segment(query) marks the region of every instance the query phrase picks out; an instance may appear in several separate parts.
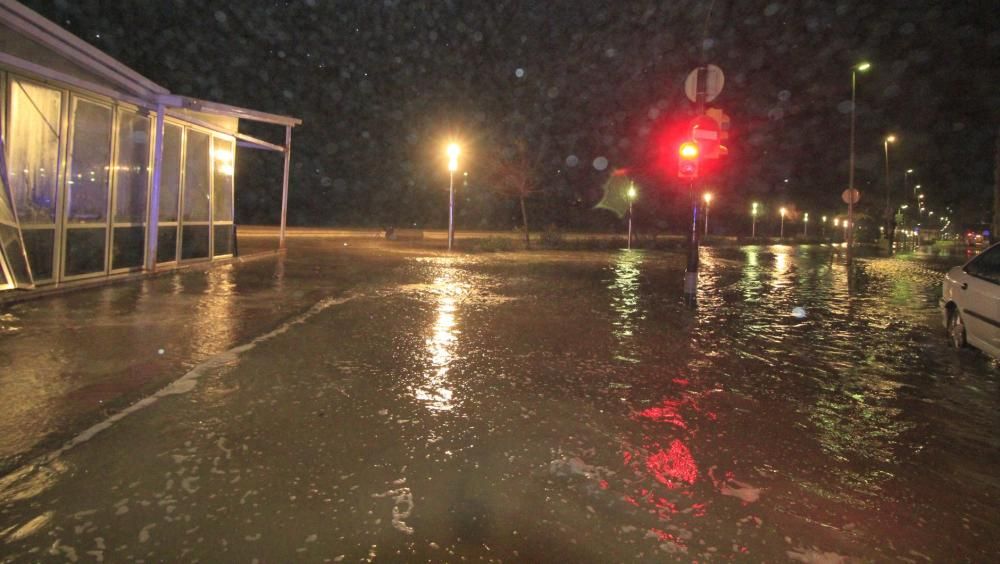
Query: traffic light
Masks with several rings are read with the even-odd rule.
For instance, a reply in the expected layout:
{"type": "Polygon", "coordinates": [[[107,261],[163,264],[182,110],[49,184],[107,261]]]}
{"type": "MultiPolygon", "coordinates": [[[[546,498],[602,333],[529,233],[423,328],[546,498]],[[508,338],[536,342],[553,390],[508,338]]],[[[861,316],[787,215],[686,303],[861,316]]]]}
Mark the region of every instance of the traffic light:
{"type": "Polygon", "coordinates": [[[690,179],[694,179],[698,177],[699,158],[699,149],[697,144],[691,141],[686,141],[681,144],[679,149],[678,174],[678,178],[690,179]]]}

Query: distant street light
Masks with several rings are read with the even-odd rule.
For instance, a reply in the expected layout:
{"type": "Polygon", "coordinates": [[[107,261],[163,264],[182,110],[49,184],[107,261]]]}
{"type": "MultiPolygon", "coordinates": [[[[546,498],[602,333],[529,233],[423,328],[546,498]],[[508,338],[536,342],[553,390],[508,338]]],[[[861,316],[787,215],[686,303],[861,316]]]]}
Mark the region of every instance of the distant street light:
{"type": "Polygon", "coordinates": [[[705,219],[704,232],[706,236],[708,235],[709,221],[709,215],[710,205],[713,195],[707,191],[703,196],[705,204],[705,219]]]}
{"type": "Polygon", "coordinates": [[[824,215],[821,219],[821,234],[823,238],[825,238],[825,234],[826,224],[828,218],[824,215]]]}
{"type": "Polygon", "coordinates": [[[756,238],[756,225],[758,212],[758,208],[759,204],[755,201],[752,205],[752,238],[756,238]]]}
{"type": "Polygon", "coordinates": [[[780,213],[781,219],[780,238],[784,240],[784,221],[787,211],[785,207],[781,207],[779,211],[780,213]]]}
{"type": "Polygon", "coordinates": [[[805,214],[804,212],[804,234],[803,232],[804,237],[808,237],[808,227],[809,215],[807,211],[805,214]]]}
{"type": "Polygon", "coordinates": [[[449,158],[448,168],[449,172],[449,214],[448,237],[448,250],[451,251],[453,247],[454,241],[454,174],[458,167],[458,163],[457,159],[460,152],[460,148],[456,143],[451,143],[447,146],[446,153],[449,158]]]}
{"type": "Polygon", "coordinates": [[[890,248],[888,253],[892,254],[891,241],[893,225],[894,220],[890,200],[890,179],[889,156],[888,148],[890,143],[895,143],[896,139],[895,135],[891,134],[884,138],[885,164],[885,182],[886,188],[885,219],[887,229],[883,236],[889,239],[890,248]]]}
{"type": "MultiPolygon", "coordinates": [[[[848,190],[854,189],[855,155],[855,133],[856,111],[856,77],[858,72],[864,72],[870,69],[871,65],[867,62],[862,62],[852,67],[852,86],[851,109],[850,136],[849,177],[848,190]]],[[[846,261],[849,267],[852,262],[852,248],[851,241],[847,241],[847,249],[846,261]]],[[[848,219],[853,221],[853,200],[849,199],[848,206],[848,219]]]]}
{"type": "Polygon", "coordinates": [[[628,241],[627,248],[631,250],[632,231],[633,202],[637,195],[634,183],[631,183],[626,193],[629,201],[629,207],[628,214],[629,218],[628,225],[628,241]]]}

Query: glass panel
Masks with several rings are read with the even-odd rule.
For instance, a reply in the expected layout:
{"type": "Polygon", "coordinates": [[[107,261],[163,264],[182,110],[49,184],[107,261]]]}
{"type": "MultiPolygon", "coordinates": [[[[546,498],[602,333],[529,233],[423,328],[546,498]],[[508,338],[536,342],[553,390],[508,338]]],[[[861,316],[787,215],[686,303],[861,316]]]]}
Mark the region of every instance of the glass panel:
{"type": "Polygon", "coordinates": [[[111,162],[111,109],[85,100],[77,99],[74,101],[72,151],[67,182],[68,195],[67,200],[67,217],[70,223],[104,223],[107,217],[109,171],[111,162]]]}
{"type": "Polygon", "coordinates": [[[210,159],[211,137],[207,134],[189,129],[187,137],[183,217],[185,221],[209,221],[209,194],[211,167],[210,159]]]}
{"type": "Polygon", "coordinates": [[[2,267],[0,267],[0,289],[2,289],[6,287],[7,286],[9,282],[4,272],[2,267]]]}
{"type": "Polygon", "coordinates": [[[141,224],[145,222],[148,184],[150,139],[150,119],[129,110],[119,109],[117,165],[115,169],[115,223],[141,224]]]}
{"type": "Polygon", "coordinates": [[[181,256],[182,260],[201,258],[207,258],[209,255],[209,226],[184,226],[182,233],[182,247],[181,256]]]}
{"type": "Polygon", "coordinates": [[[233,240],[234,226],[230,224],[225,225],[216,225],[214,228],[214,256],[233,255],[233,240]]]}
{"type": "Polygon", "coordinates": [[[3,248],[3,254],[12,275],[19,284],[28,285],[32,285],[32,278],[29,274],[27,264],[24,257],[24,253],[16,227],[0,224],[0,244],[3,248]]]}
{"type": "MultiPolygon", "coordinates": [[[[59,91],[15,80],[10,80],[10,110],[8,152],[9,179],[15,200],[14,205],[22,224],[53,224],[55,219],[60,122],[62,95],[59,91]]],[[[51,275],[51,265],[48,270],[51,275]]]]}
{"type": "Polygon", "coordinates": [[[133,268],[143,267],[145,234],[145,227],[138,226],[134,227],[116,227],[113,232],[112,269],[133,268]]]}
{"type": "Polygon", "coordinates": [[[65,276],[71,276],[104,272],[106,236],[107,228],[76,228],[66,230],[66,243],[65,276]]]}
{"type": "Polygon", "coordinates": [[[214,183],[213,190],[213,221],[233,221],[233,187],[235,146],[233,142],[225,139],[215,138],[213,148],[214,183]]]}
{"type": "Polygon", "coordinates": [[[158,229],[158,236],[157,263],[172,262],[176,260],[177,227],[162,227],[158,229]]]}
{"type": "Polygon", "coordinates": [[[35,282],[53,278],[54,229],[23,229],[22,235],[26,252],[35,282]]]}
{"type": "Polygon", "coordinates": [[[180,187],[181,146],[183,128],[177,125],[165,124],[161,176],[159,220],[162,222],[177,221],[178,215],[178,200],[180,187]]]}

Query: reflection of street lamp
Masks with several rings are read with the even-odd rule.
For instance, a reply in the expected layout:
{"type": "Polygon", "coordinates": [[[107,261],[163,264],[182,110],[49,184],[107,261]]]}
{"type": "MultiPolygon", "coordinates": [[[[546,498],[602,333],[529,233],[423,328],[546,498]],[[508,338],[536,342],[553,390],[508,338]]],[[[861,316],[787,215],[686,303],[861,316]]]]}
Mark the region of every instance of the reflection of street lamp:
{"type": "Polygon", "coordinates": [[[629,209],[628,213],[629,217],[628,228],[628,243],[627,247],[630,251],[631,246],[632,234],[632,212],[633,208],[632,204],[637,195],[637,193],[633,183],[631,183],[627,191],[627,195],[629,202],[629,209]]]}
{"type": "MultiPolygon", "coordinates": [[[[862,62],[852,67],[852,87],[851,110],[850,135],[849,177],[848,190],[854,190],[855,152],[856,90],[856,76],[858,72],[865,72],[872,66],[867,62],[862,62]]],[[[847,264],[850,265],[852,261],[852,254],[851,241],[847,241],[847,264]]],[[[848,218],[853,221],[853,198],[848,198],[848,218]]]]}
{"type": "Polygon", "coordinates": [[[454,143],[450,143],[446,150],[447,155],[449,159],[448,167],[450,180],[449,183],[449,214],[448,237],[448,250],[451,251],[454,243],[454,225],[453,221],[454,217],[454,172],[458,169],[457,158],[460,153],[460,147],[454,143]]]}
{"type": "Polygon", "coordinates": [[[754,202],[752,205],[752,238],[756,238],[756,226],[758,211],[758,202],[754,202]]]}
{"type": "Polygon", "coordinates": [[[783,239],[784,237],[784,221],[787,211],[785,207],[781,207],[779,211],[780,213],[781,219],[780,238],[783,239]]]}
{"type": "Polygon", "coordinates": [[[706,236],[708,235],[709,219],[709,215],[710,205],[712,198],[712,194],[707,192],[703,196],[705,204],[705,222],[704,231],[706,236]]]}
{"type": "MultiPolygon", "coordinates": [[[[890,200],[890,177],[889,158],[888,147],[890,143],[894,143],[896,139],[895,135],[889,134],[884,140],[885,168],[886,200],[885,208],[886,224],[889,231],[886,235],[891,237],[892,222],[894,221],[891,210],[892,210],[890,200]]],[[[889,251],[891,254],[892,250],[890,247],[889,251]]]]}
{"type": "Polygon", "coordinates": [[[805,212],[803,222],[804,220],[804,237],[808,237],[808,226],[809,216],[808,212],[805,212]]]}

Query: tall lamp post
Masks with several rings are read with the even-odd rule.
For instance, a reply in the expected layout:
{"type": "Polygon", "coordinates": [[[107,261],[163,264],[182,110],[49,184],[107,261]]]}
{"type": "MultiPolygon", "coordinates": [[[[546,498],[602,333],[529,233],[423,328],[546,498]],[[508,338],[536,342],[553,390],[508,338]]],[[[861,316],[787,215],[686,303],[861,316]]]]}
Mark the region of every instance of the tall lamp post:
{"type": "Polygon", "coordinates": [[[710,204],[713,197],[711,193],[706,192],[703,197],[705,204],[705,218],[704,233],[707,238],[709,226],[709,218],[710,204]]]}
{"type": "MultiPolygon", "coordinates": [[[[851,120],[850,123],[850,143],[849,166],[849,177],[848,190],[854,190],[855,154],[855,133],[856,111],[856,77],[858,72],[865,72],[872,66],[867,62],[861,62],[852,68],[851,120]]],[[[852,241],[847,239],[847,263],[849,266],[852,262],[852,241]]],[[[848,221],[853,222],[853,198],[848,198],[848,221]]]]}
{"type": "Polygon", "coordinates": [[[809,215],[807,211],[805,214],[804,212],[804,224],[803,222],[804,230],[804,234],[803,232],[804,237],[808,237],[808,229],[809,215]]]}
{"type": "Polygon", "coordinates": [[[889,155],[889,144],[896,142],[896,136],[891,134],[884,138],[885,172],[886,200],[885,203],[885,237],[888,242],[888,252],[892,253],[892,234],[894,226],[894,220],[890,198],[890,178],[889,155]]]}
{"type": "Polygon", "coordinates": [[[754,202],[752,205],[752,238],[756,238],[756,227],[758,211],[758,202],[754,202]]]}
{"type": "Polygon", "coordinates": [[[827,216],[823,215],[821,219],[821,231],[822,231],[821,235],[825,240],[825,232],[827,220],[827,216]]]}
{"type": "Polygon", "coordinates": [[[780,238],[784,240],[784,221],[787,211],[785,207],[781,207],[779,211],[781,217],[780,238]]]}
{"type": "Polygon", "coordinates": [[[450,143],[447,148],[446,152],[449,159],[448,167],[449,171],[449,213],[448,236],[448,250],[451,251],[454,243],[454,173],[458,167],[457,159],[460,152],[460,147],[454,143],[450,143]]]}
{"type": "Polygon", "coordinates": [[[628,218],[629,216],[628,227],[628,241],[627,248],[631,250],[632,232],[633,202],[637,195],[634,183],[631,182],[626,194],[628,198],[629,203],[628,218]]]}

